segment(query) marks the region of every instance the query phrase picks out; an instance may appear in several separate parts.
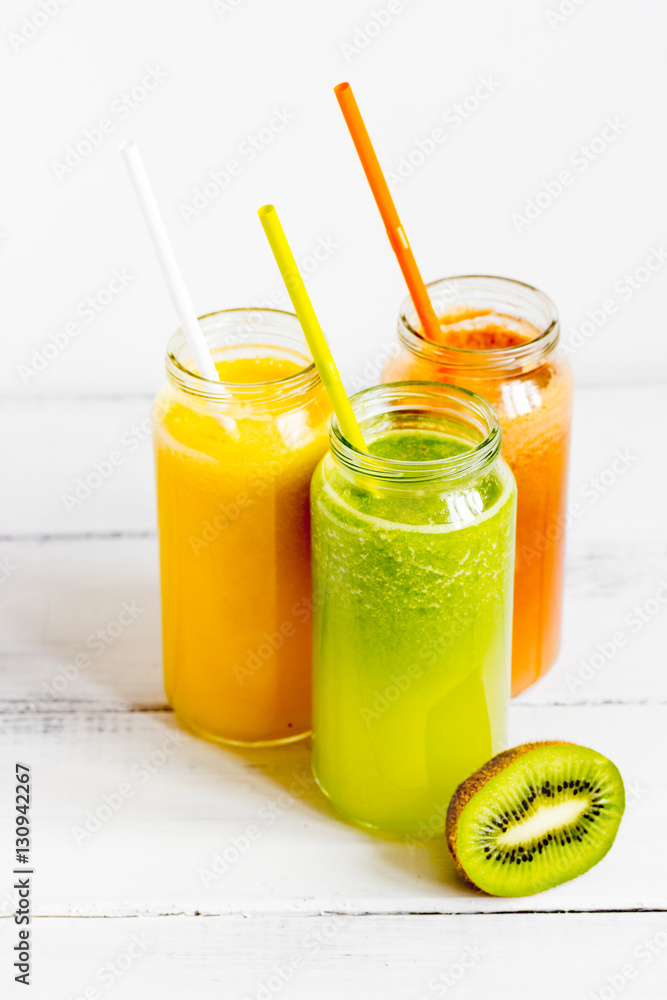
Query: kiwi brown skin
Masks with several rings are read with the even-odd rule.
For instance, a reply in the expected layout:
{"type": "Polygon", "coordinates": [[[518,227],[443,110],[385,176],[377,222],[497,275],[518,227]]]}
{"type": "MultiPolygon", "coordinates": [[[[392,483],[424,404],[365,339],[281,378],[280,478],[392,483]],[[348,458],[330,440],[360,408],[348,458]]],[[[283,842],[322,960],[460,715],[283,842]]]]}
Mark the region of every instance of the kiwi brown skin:
{"type": "Polygon", "coordinates": [[[519,758],[534,750],[549,746],[575,745],[568,741],[552,740],[554,741],[541,741],[524,744],[499,753],[458,786],[448,806],[445,835],[449,849],[458,871],[467,883],[479,891],[489,895],[472,881],[460,862],[457,853],[457,837],[459,821],[464,808],[479,790],[519,758]]]}

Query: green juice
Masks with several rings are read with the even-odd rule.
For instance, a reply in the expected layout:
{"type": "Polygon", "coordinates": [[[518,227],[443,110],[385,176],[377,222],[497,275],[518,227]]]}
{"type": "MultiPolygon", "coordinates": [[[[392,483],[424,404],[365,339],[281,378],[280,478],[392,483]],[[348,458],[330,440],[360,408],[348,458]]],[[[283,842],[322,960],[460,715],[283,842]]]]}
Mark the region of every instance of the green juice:
{"type": "MultiPolygon", "coordinates": [[[[515,506],[515,482],[505,463],[496,456],[485,467],[428,488],[401,483],[390,489],[341,467],[329,453],[315,471],[311,493],[314,595],[314,772],[319,785],[341,813],[355,822],[408,836],[426,837],[443,830],[448,803],[456,785],[506,745],[506,713],[509,699],[515,506]]],[[[475,445],[450,422],[423,430],[416,426],[389,430],[367,440],[374,456],[406,463],[447,463],[472,451],[475,445]]]]}

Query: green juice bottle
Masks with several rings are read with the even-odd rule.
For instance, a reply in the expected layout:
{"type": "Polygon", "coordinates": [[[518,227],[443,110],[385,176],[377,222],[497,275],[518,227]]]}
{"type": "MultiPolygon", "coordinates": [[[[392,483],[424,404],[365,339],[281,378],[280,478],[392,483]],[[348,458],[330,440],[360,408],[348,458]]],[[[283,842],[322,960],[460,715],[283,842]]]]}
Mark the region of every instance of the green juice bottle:
{"type": "Polygon", "coordinates": [[[311,489],[314,613],[314,774],[322,790],[340,812],[353,822],[407,836],[426,836],[443,829],[448,802],[457,784],[506,745],[506,720],[510,686],[513,568],[516,492],[513,476],[500,456],[501,434],[494,410],[479,395],[443,384],[410,382],[374,387],[351,400],[371,454],[360,453],[344,440],[334,420],[330,437],[331,450],[316,469],[311,489]]]}

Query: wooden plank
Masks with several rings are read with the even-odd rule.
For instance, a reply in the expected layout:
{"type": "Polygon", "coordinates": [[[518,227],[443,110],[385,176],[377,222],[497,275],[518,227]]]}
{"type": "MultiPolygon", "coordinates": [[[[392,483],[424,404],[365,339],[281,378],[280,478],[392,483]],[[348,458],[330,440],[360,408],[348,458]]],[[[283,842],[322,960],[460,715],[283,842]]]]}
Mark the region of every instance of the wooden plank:
{"type": "MultiPolygon", "coordinates": [[[[667,863],[664,850],[667,784],[663,761],[667,706],[525,707],[511,710],[511,744],[542,738],[559,738],[589,745],[610,756],[621,769],[628,790],[628,808],[615,846],[605,860],[581,878],[529,899],[494,899],[469,891],[457,878],[443,842],[437,837],[409,844],[370,835],[339,821],[310,780],[308,745],[244,752],[221,749],[183,733],[168,713],[19,714],[3,716],[0,757],[9,763],[17,758],[33,767],[34,866],[38,874],[35,912],[44,915],[117,915],[351,912],[464,913],[480,911],[633,909],[667,907],[667,863]]],[[[9,855],[11,769],[3,767],[0,791],[2,839],[9,855]]]]}
{"type": "Polygon", "coordinates": [[[0,588],[0,664],[6,668],[0,701],[10,704],[13,710],[60,710],[129,708],[165,705],[162,676],[157,539],[121,539],[13,543],[0,548],[0,553],[11,560],[11,574],[0,588]]]}
{"type": "MultiPolygon", "coordinates": [[[[0,586],[0,665],[5,667],[0,702],[13,708],[75,710],[79,707],[112,710],[164,706],[161,672],[160,617],[156,539],[119,538],[106,540],[27,542],[0,545],[0,556],[10,560],[11,574],[0,586]],[[130,625],[116,635],[115,622],[123,603],[138,609],[130,625]],[[76,656],[86,654],[89,666],[77,672],[71,668],[76,656]],[[94,639],[99,629],[105,637],[102,648],[94,639]]],[[[518,701],[523,704],[667,701],[667,673],[664,669],[664,622],[666,605],[656,601],[661,579],[667,580],[667,545],[659,548],[649,540],[607,546],[603,553],[575,539],[570,546],[565,602],[563,648],[559,661],[547,678],[524,693],[518,701]],[[622,630],[622,646],[611,641],[622,630]],[[646,620],[637,617],[636,607],[646,620]]]]}
{"type": "MultiPolygon", "coordinates": [[[[579,505],[570,529],[563,648],[557,669],[521,697],[523,703],[572,703],[609,701],[666,700],[667,676],[663,670],[661,637],[667,574],[667,528],[660,505],[645,503],[638,517],[636,498],[658,496],[666,470],[654,461],[664,391],[662,387],[635,389],[585,389],[577,394],[571,499],[579,505]]],[[[0,556],[8,560],[13,572],[0,586],[5,625],[0,627],[0,654],[21,655],[24,669],[15,672],[3,697],[32,701],[49,690],[62,665],[82,650],[92,630],[105,626],[123,601],[138,599],[146,610],[136,625],[92,662],[91,668],[64,692],[68,700],[91,700],[103,706],[156,705],[162,702],[159,662],[159,636],[154,543],[141,537],[114,539],[112,545],[77,546],[75,553],[58,542],[36,548],[0,542],[0,556]]],[[[4,416],[15,432],[2,438],[9,468],[27,451],[38,453],[19,482],[10,479],[5,490],[5,531],[31,535],[57,531],[74,540],[86,532],[151,534],[154,524],[151,447],[147,434],[148,399],[82,400],[5,403],[4,416]],[[123,451],[123,463],[78,507],[66,512],[61,495],[115,447],[123,451]]]]}
{"type": "MultiPolygon", "coordinates": [[[[82,1000],[86,990],[97,989],[91,1000],[100,1000],[110,990],[124,998],[159,997],[174,1000],[195,995],[202,1000],[270,1000],[282,992],[294,1000],[348,996],[362,1000],[425,1000],[448,996],[510,1000],[562,1000],[566,997],[609,1000],[620,994],[627,1000],[663,1000],[667,955],[667,914],[663,913],[428,916],[361,916],[337,915],[280,917],[142,918],[129,920],[77,919],[36,920],[33,929],[34,971],[31,995],[44,1000],[59,996],[82,1000]]],[[[15,928],[8,920],[0,921],[0,945],[7,956],[15,942],[15,928]]],[[[0,976],[8,979],[6,962],[0,976]]]]}
{"type": "Polygon", "coordinates": [[[3,435],[0,453],[4,468],[21,469],[21,476],[9,479],[4,493],[2,535],[56,533],[79,535],[91,532],[153,532],[156,524],[150,423],[151,403],[149,398],[99,400],[91,397],[75,400],[25,400],[5,402],[0,408],[0,417],[13,433],[3,435]],[[80,485],[79,480],[90,478],[97,486],[80,485]],[[120,457],[115,465],[109,457],[113,454],[120,457]]]}
{"type": "Polygon", "coordinates": [[[667,615],[667,530],[661,538],[631,538],[631,532],[626,525],[625,533],[619,532],[616,541],[585,537],[581,532],[569,540],[567,555],[561,652],[555,665],[545,678],[523,693],[517,700],[523,704],[660,701],[667,701],[667,673],[664,669],[664,640],[667,615]]]}
{"type": "MultiPolygon", "coordinates": [[[[0,444],[2,468],[21,468],[21,478],[10,478],[5,486],[2,534],[113,532],[147,532],[155,529],[152,457],[149,430],[150,398],[125,399],[10,400],[1,405],[0,416],[13,433],[4,435],[0,444]],[[120,454],[122,462],[81,503],[67,506],[62,495],[73,495],[78,478],[94,473],[96,464],[106,462],[112,450],[120,454]]],[[[661,454],[665,386],[582,388],[576,393],[570,496],[583,508],[570,525],[570,539],[606,542],[665,539],[665,512],[656,498],[667,485],[667,468],[654,457],[661,454]]]]}

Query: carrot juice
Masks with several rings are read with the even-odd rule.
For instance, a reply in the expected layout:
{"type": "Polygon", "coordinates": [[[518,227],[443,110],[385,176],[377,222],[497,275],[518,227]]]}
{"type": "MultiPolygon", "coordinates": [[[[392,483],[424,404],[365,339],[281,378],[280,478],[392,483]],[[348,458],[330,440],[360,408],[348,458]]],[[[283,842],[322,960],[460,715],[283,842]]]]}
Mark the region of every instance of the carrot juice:
{"type": "Polygon", "coordinates": [[[181,723],[198,734],[222,743],[265,744],[288,742],[306,735],[311,728],[311,593],[309,523],[309,486],[313,470],[327,448],[329,403],[293,315],[260,309],[227,311],[202,318],[202,327],[221,379],[219,384],[194,375],[182,332],[172,338],[167,357],[167,383],[155,401],[154,422],[162,596],[164,671],[167,697],[181,723]]]}
{"type": "Polygon", "coordinates": [[[412,302],[406,299],[399,321],[400,351],[387,363],[382,381],[431,380],[463,386],[486,398],[497,410],[503,433],[502,454],[514,473],[518,491],[512,651],[512,694],[517,694],[540,677],[552,666],[559,649],[561,627],[567,480],[572,394],[572,376],[569,364],[558,347],[559,323],[554,304],[535,288],[507,279],[479,276],[462,276],[429,284],[429,292],[442,329],[438,341],[423,336],[412,302]]]}

